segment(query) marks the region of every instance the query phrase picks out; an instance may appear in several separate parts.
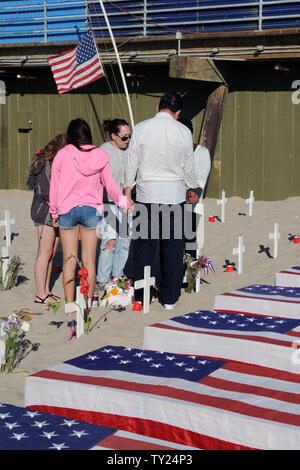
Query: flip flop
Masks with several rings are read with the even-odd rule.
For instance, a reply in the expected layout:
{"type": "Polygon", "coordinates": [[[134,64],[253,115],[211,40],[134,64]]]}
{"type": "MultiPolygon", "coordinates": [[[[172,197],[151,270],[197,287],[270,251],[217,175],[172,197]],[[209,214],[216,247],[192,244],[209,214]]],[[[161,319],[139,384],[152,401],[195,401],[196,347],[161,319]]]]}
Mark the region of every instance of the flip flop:
{"type": "MultiPolygon", "coordinates": [[[[41,313],[34,313],[28,308],[21,308],[23,309],[13,311],[13,314],[17,315],[20,319],[24,321],[28,321],[31,320],[32,316],[39,316],[43,314],[41,313]]],[[[1,317],[1,319],[7,321],[9,317],[9,316],[5,317],[1,317]]]]}
{"type": "Polygon", "coordinates": [[[44,306],[43,308],[47,310],[50,308],[47,305],[46,301],[50,296],[50,294],[49,294],[44,298],[42,298],[36,295],[36,298],[40,300],[39,301],[35,300],[34,303],[41,304],[45,305],[44,306]]]}
{"type": "Polygon", "coordinates": [[[63,302],[63,299],[61,297],[57,296],[52,293],[48,294],[48,296],[52,298],[55,302],[63,302]]]}
{"type": "Polygon", "coordinates": [[[42,315],[42,313],[34,313],[28,308],[23,308],[19,310],[14,310],[13,313],[17,315],[20,319],[24,321],[28,321],[31,320],[32,316],[35,316],[42,315]]]}

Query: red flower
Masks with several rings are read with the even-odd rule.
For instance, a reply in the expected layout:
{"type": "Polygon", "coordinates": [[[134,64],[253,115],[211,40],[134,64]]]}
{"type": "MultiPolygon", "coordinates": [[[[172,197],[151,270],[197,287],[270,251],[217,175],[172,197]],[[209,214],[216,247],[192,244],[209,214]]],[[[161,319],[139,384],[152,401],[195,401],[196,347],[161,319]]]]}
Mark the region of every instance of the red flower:
{"type": "Polygon", "coordinates": [[[86,278],[88,276],[88,272],[87,268],[83,267],[84,268],[81,268],[78,272],[79,277],[82,278],[86,278]]]}
{"type": "Polygon", "coordinates": [[[85,296],[87,296],[89,291],[89,285],[86,286],[88,287],[81,285],[80,288],[80,292],[85,296]]]}
{"type": "Polygon", "coordinates": [[[78,271],[78,275],[80,279],[80,292],[85,296],[87,296],[89,291],[89,284],[87,280],[88,275],[88,271],[87,268],[83,267],[78,271]]]}

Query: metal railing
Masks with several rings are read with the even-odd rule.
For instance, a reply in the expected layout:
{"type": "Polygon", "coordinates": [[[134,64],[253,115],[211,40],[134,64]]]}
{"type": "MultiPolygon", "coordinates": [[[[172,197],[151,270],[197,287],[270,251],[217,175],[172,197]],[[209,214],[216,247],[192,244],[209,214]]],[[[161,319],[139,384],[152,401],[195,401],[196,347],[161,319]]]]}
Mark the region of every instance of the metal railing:
{"type": "MultiPolygon", "coordinates": [[[[103,0],[113,33],[117,36],[141,36],[145,37],[154,35],[173,34],[177,31],[184,33],[223,31],[255,30],[300,27],[300,1],[292,0],[279,0],[275,1],[263,0],[244,1],[222,0],[143,0],[139,1],[121,0],[103,0]]],[[[80,33],[87,29],[88,19],[97,37],[108,37],[108,32],[98,0],[1,0],[0,7],[0,44],[69,41],[77,41],[80,33]]]]}

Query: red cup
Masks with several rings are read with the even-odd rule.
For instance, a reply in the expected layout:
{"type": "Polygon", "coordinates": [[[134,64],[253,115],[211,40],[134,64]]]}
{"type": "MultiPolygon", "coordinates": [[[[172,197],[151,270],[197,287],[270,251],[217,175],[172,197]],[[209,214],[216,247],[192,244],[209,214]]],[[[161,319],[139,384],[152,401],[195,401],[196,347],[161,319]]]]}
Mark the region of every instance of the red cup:
{"type": "Polygon", "coordinates": [[[133,306],[132,311],[140,311],[142,310],[142,306],[141,302],[137,301],[135,301],[133,306]]]}
{"type": "Polygon", "coordinates": [[[298,236],[294,236],[293,241],[293,243],[297,244],[300,243],[300,237],[298,236]]]}
{"type": "Polygon", "coordinates": [[[213,222],[211,223],[215,222],[214,216],[209,216],[209,222],[213,222]]]}
{"type": "Polygon", "coordinates": [[[227,265],[226,268],[226,272],[230,272],[234,271],[234,266],[232,265],[227,265]]]}

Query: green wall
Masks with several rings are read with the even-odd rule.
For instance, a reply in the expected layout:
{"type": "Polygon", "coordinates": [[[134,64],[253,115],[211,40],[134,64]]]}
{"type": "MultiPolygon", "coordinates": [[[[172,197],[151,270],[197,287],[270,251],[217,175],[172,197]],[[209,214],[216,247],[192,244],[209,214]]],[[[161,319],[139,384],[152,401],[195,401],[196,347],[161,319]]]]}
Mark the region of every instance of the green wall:
{"type": "MultiPolygon", "coordinates": [[[[300,105],[292,104],[292,82],[300,78],[300,63],[288,62],[290,71],[275,71],[273,61],[261,63],[233,62],[225,64],[229,88],[207,191],[207,197],[219,197],[223,188],[228,196],[248,197],[250,190],[254,190],[255,200],[278,200],[300,195],[300,133],[297,127],[300,115],[300,105]]],[[[5,104],[0,105],[0,189],[25,189],[26,174],[35,150],[43,146],[55,135],[66,130],[69,120],[80,116],[90,123],[95,143],[100,145],[104,140],[100,124],[104,118],[125,117],[129,121],[126,101],[117,69],[107,69],[107,76],[77,91],[58,96],[52,76],[48,70],[26,70],[21,72],[32,77],[27,80],[14,78],[18,70],[11,70],[7,78],[2,77],[6,84],[8,94],[5,104]]],[[[183,114],[194,121],[194,141],[198,140],[205,109],[207,97],[217,84],[190,80],[179,80],[168,77],[168,64],[159,66],[147,65],[124,68],[140,76],[128,79],[128,84],[135,123],[150,117],[155,114],[160,95],[169,90],[180,91],[184,96],[185,108],[183,114]]]]}

